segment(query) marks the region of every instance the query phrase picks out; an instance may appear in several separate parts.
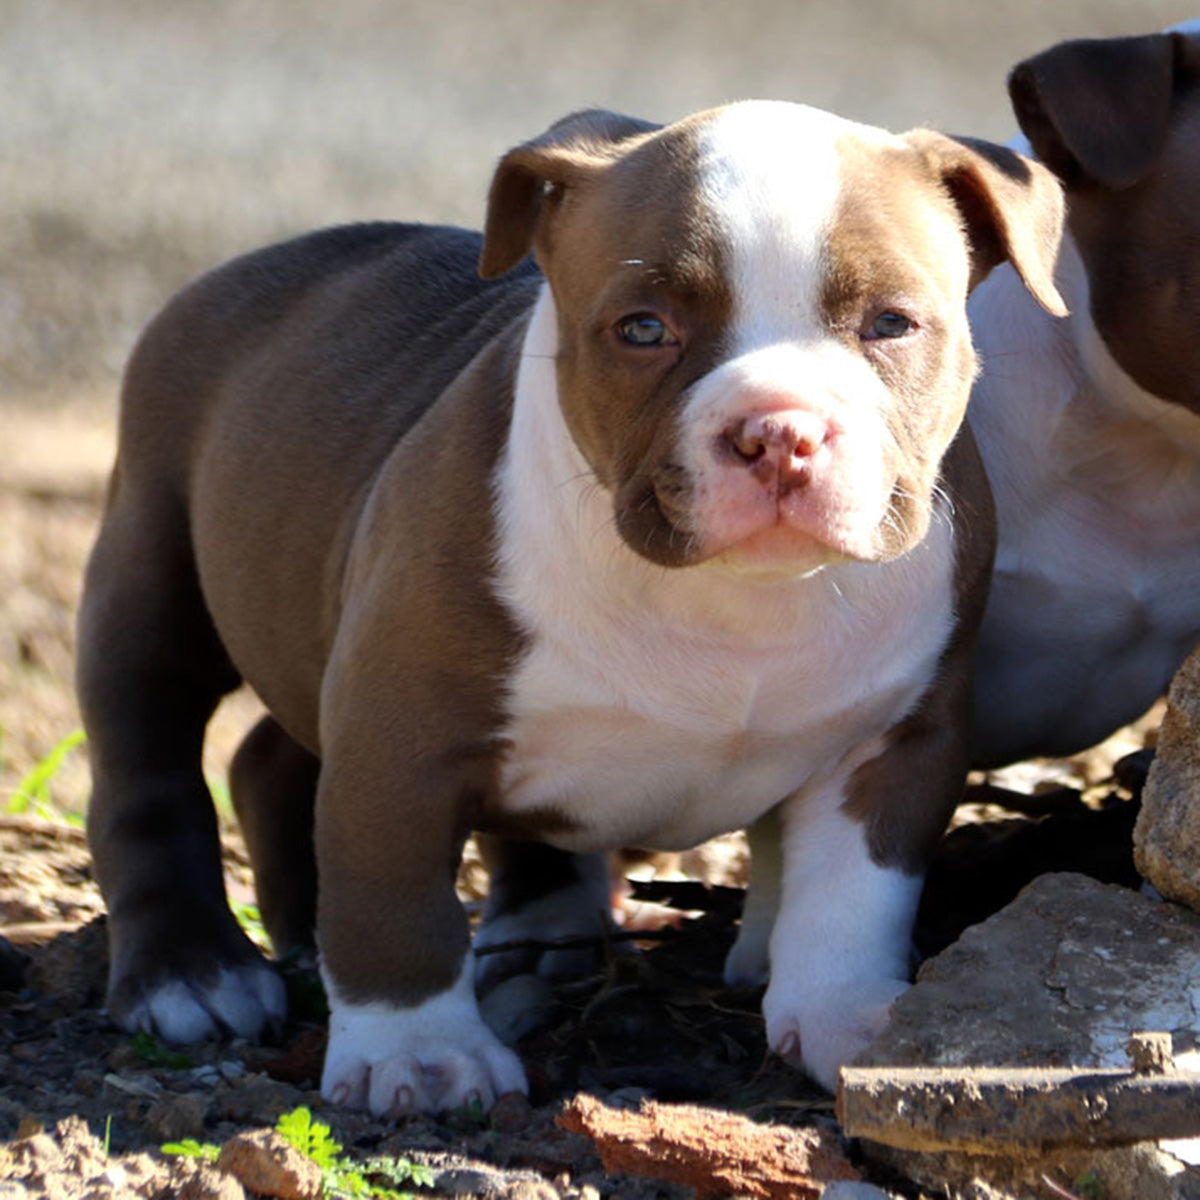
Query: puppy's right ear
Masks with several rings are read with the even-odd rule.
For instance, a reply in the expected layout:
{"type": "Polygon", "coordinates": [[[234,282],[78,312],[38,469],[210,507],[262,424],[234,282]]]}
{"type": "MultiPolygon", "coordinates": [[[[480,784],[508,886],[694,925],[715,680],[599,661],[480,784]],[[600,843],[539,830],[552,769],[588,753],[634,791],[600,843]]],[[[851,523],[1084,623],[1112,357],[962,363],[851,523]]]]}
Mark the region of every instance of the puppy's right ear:
{"type": "Polygon", "coordinates": [[[498,166],[490,188],[483,246],[479,263],[479,274],[486,279],[496,277],[511,269],[530,251],[543,219],[559,205],[567,191],[585,185],[629,149],[629,140],[642,138],[660,128],[656,125],[602,110],[586,110],[564,118],[539,137],[508,152],[498,166]]]}

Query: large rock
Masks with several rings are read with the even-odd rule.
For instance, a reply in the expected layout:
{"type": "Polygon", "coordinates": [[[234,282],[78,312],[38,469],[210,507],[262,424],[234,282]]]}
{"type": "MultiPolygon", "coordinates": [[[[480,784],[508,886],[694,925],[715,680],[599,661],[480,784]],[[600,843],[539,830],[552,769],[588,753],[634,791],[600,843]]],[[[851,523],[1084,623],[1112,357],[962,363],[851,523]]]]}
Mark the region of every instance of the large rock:
{"type": "MultiPolygon", "coordinates": [[[[897,1001],[888,1027],[858,1060],[858,1065],[899,1066],[1127,1067],[1127,1039],[1135,1029],[1172,1032],[1177,1066],[1187,1068],[1199,1057],[1190,1053],[1200,1034],[1200,917],[1186,909],[1078,875],[1059,874],[1040,877],[1003,911],[967,931],[958,942],[922,966],[916,986],[897,1001]]],[[[1097,1180],[1108,1200],[1181,1200],[1200,1196],[1200,1173],[1185,1163],[1196,1147],[1191,1143],[1139,1144],[1111,1150],[1084,1148],[1050,1154],[977,1155],[879,1150],[879,1156],[916,1179],[965,1199],[1044,1194],[1043,1175],[1071,1191],[1084,1180],[1097,1180]]]]}
{"type": "Polygon", "coordinates": [[[1200,648],[1185,661],[1170,686],[1166,711],[1159,731],[1158,748],[1143,791],[1142,806],[1134,833],[1135,860],[1139,871],[1165,896],[1200,911],[1200,648]]]}

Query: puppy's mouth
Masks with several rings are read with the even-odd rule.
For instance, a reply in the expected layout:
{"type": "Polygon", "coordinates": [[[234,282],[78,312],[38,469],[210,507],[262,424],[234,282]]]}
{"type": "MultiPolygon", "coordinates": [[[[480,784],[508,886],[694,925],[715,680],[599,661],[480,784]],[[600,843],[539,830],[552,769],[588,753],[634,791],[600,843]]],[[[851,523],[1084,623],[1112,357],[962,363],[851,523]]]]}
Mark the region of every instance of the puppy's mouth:
{"type": "Polygon", "coordinates": [[[669,462],[661,465],[651,474],[632,480],[618,490],[615,506],[616,526],[623,540],[640,556],[661,566],[678,567],[698,564],[706,557],[691,518],[691,485],[687,472],[681,465],[669,462]]]}
{"type": "Polygon", "coordinates": [[[698,520],[696,485],[683,465],[669,462],[620,489],[615,507],[617,528],[625,542],[642,557],[665,567],[685,567],[706,563],[739,573],[775,578],[802,575],[834,562],[847,560],[870,561],[878,557],[878,546],[851,539],[826,522],[797,520],[786,496],[775,496],[769,506],[738,526],[729,536],[716,536],[698,520]]]}

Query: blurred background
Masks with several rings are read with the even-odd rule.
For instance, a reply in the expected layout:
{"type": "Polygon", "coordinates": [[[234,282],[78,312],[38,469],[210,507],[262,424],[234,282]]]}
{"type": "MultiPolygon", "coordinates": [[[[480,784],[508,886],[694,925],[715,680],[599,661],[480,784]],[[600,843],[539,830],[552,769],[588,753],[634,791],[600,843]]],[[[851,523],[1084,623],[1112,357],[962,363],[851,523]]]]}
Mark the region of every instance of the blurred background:
{"type": "MultiPolygon", "coordinates": [[[[70,689],[73,614],[84,556],[94,531],[111,451],[115,393],[121,366],[138,331],[167,297],[193,275],[244,249],[315,226],[357,219],[400,218],[478,225],[491,167],[502,152],[575,108],[599,105],[664,122],[734,98],[765,97],[803,101],[898,130],[920,124],[1003,140],[1013,132],[1003,81],[1013,63],[1063,38],[1152,32],[1196,15],[1197,0],[900,0],[889,4],[850,0],[362,0],[0,0],[0,812],[78,724],[70,689]]],[[[77,752],[54,777],[55,801],[76,806],[86,787],[77,752]]],[[[227,736],[217,731],[217,773],[227,736]]],[[[235,706],[230,729],[247,715],[235,706]]]]}

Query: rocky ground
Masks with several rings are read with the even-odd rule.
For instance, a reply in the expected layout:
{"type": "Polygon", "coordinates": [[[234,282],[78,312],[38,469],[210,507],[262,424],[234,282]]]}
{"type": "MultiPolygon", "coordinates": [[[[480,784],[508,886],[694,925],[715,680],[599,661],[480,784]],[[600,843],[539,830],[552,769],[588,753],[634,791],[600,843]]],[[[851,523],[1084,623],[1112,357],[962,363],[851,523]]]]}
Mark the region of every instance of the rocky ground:
{"type": "MultiPolygon", "coordinates": [[[[737,886],[661,881],[638,884],[624,907],[644,935],[635,954],[610,951],[592,976],[552,987],[530,977],[517,978],[488,1001],[489,1018],[515,1038],[532,1080],[530,1101],[511,1096],[486,1118],[468,1111],[391,1123],[326,1109],[315,1089],[324,1043],[315,975],[299,967],[289,972],[294,1015],[278,1045],[214,1044],[182,1053],[111,1029],[101,1009],[106,953],[101,909],[80,827],[35,816],[0,818],[0,932],[26,951],[20,961],[9,961],[0,996],[0,1180],[0,1196],[106,1197],[288,1195],[314,1194],[243,1174],[244,1184],[208,1165],[163,1154],[161,1146],[189,1139],[222,1146],[305,1105],[332,1128],[348,1163],[395,1156],[428,1169],[426,1194],[530,1200],[609,1197],[641,1200],[710,1195],[817,1196],[828,1180],[861,1178],[902,1197],[935,1196],[866,1159],[839,1134],[829,1098],[766,1053],[756,992],[722,988],[719,966],[733,936],[741,895],[737,886]],[[638,1108],[656,1127],[627,1135],[641,1155],[620,1157],[620,1119],[638,1108]],[[731,1131],[725,1113],[750,1118],[731,1131]]],[[[1032,797],[980,785],[935,866],[917,935],[927,953],[949,944],[965,926],[1004,905],[1029,879],[1046,870],[1080,870],[1110,882],[1136,884],[1129,845],[1141,764],[1135,758],[1120,765],[1120,777],[1081,792],[1056,784],[1032,797]]],[[[728,842],[686,866],[711,878],[737,880],[742,868],[739,846],[728,842]]],[[[233,833],[227,837],[226,876],[235,900],[251,896],[247,862],[233,833]]],[[[469,902],[479,895],[478,870],[469,863],[460,882],[469,902]]]]}

